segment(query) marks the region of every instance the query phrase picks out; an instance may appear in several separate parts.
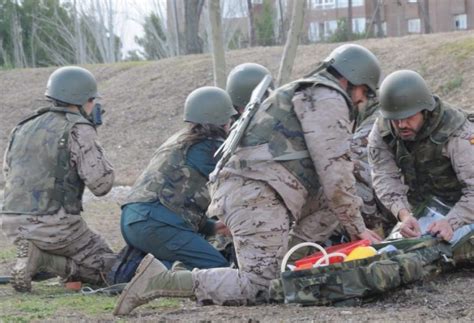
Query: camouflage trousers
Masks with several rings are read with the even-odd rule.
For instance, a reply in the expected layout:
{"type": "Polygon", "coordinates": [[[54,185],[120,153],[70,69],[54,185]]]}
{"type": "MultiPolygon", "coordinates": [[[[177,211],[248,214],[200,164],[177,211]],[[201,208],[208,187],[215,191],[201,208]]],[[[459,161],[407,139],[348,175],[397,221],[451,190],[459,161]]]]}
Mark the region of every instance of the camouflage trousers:
{"type": "Polygon", "coordinates": [[[70,278],[93,284],[103,284],[103,277],[111,268],[116,260],[116,256],[103,238],[89,228],[80,215],[69,215],[62,210],[54,215],[42,215],[38,216],[28,215],[2,215],[2,230],[14,245],[22,239],[29,240],[44,252],[66,257],[69,261],[74,263],[68,266],[75,269],[70,278]]]}
{"type": "Polygon", "coordinates": [[[239,269],[219,268],[200,270],[196,269],[192,272],[197,300],[203,303],[211,302],[220,305],[243,305],[260,303],[268,301],[268,291],[270,280],[279,277],[279,266],[286,251],[289,227],[289,215],[288,211],[274,190],[264,182],[246,179],[236,176],[231,176],[222,181],[211,185],[211,195],[213,199],[209,211],[211,216],[217,215],[228,226],[232,233],[239,269]]]}

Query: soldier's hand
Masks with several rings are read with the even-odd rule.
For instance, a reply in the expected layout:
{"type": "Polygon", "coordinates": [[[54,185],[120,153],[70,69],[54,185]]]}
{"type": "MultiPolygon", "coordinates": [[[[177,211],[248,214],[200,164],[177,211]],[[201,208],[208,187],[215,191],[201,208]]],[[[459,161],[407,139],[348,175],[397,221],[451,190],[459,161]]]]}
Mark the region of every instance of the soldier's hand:
{"type": "Polygon", "coordinates": [[[419,226],[418,221],[411,215],[404,217],[401,222],[402,222],[401,226],[400,227],[400,232],[403,237],[420,237],[421,235],[421,230],[419,226]]]}
{"type": "Polygon", "coordinates": [[[368,240],[372,243],[378,243],[382,241],[382,239],[378,234],[371,230],[367,229],[366,230],[358,235],[358,238],[363,240],[364,239],[368,240]]]}
{"type": "Polygon", "coordinates": [[[446,219],[442,219],[432,223],[428,226],[427,230],[430,234],[434,236],[439,237],[447,241],[451,240],[453,236],[453,231],[451,226],[446,219]]]}
{"type": "Polygon", "coordinates": [[[215,224],[215,229],[216,233],[225,236],[230,236],[232,235],[230,230],[223,222],[219,221],[218,220],[215,224]]]}

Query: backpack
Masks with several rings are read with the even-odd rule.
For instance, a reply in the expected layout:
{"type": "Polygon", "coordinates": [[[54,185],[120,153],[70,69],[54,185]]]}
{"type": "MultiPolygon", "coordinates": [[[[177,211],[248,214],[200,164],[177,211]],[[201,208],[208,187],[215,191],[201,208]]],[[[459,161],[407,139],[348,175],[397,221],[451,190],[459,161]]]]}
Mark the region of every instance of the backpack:
{"type": "MultiPolygon", "coordinates": [[[[389,291],[401,286],[427,278],[448,270],[454,268],[455,263],[451,258],[454,251],[449,244],[431,237],[424,237],[413,239],[402,239],[372,246],[378,250],[390,244],[396,247],[396,251],[389,252],[363,259],[332,264],[327,266],[296,271],[282,271],[280,279],[271,280],[269,293],[271,302],[295,303],[305,305],[332,305],[340,303],[346,304],[389,291]]],[[[465,240],[474,246],[474,238],[471,232],[471,238],[465,240]]],[[[471,249],[469,259],[473,259],[474,254],[471,249]]],[[[463,249],[459,245],[457,250],[463,249]]]]}

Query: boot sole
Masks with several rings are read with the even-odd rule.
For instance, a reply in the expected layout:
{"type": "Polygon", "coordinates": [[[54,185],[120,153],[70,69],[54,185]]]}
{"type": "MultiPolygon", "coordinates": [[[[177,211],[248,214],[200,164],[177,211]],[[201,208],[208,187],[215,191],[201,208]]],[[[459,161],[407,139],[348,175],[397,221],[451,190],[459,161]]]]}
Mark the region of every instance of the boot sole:
{"type": "Polygon", "coordinates": [[[119,300],[118,298],[117,304],[113,312],[113,315],[128,315],[134,308],[128,312],[126,313],[119,313],[119,310],[123,303],[127,295],[129,290],[134,284],[143,274],[147,268],[151,265],[154,259],[154,255],[148,254],[142,261],[138,267],[136,271],[136,273],[132,280],[126,286],[120,295],[119,300]]]}
{"type": "Polygon", "coordinates": [[[17,249],[17,262],[11,273],[12,277],[11,283],[13,288],[18,292],[30,292],[32,288],[31,285],[31,277],[27,277],[26,263],[21,263],[23,259],[28,257],[28,250],[29,242],[25,240],[19,243],[17,249]]]}

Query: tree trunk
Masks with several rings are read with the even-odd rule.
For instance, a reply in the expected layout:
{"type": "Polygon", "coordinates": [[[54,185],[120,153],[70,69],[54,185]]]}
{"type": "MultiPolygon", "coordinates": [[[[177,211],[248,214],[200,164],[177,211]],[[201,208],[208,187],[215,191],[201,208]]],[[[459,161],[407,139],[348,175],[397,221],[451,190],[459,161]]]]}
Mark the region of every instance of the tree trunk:
{"type": "Polygon", "coordinates": [[[350,40],[352,39],[353,34],[352,21],[353,15],[352,0],[348,0],[348,7],[347,26],[347,39],[350,40]]]}
{"type": "Polygon", "coordinates": [[[382,25],[381,14],[381,7],[382,5],[379,0],[373,0],[373,4],[375,12],[375,24],[377,27],[377,31],[376,35],[379,39],[380,38],[384,37],[384,33],[382,25]]]}
{"type": "Polygon", "coordinates": [[[178,15],[176,1],[172,1],[171,4],[172,2],[173,9],[172,7],[174,21],[173,28],[174,26],[175,40],[175,45],[176,55],[179,56],[180,54],[180,50],[181,46],[180,41],[179,25],[178,20],[178,15]]]}
{"type": "Polygon", "coordinates": [[[429,12],[429,2],[428,0],[424,0],[422,4],[420,0],[418,3],[419,7],[419,11],[421,12],[421,16],[423,17],[424,28],[424,32],[427,33],[427,34],[432,32],[431,28],[429,12]]]}
{"type": "Polygon", "coordinates": [[[204,4],[204,0],[184,0],[185,18],[185,25],[186,47],[186,54],[195,54],[203,52],[203,46],[202,41],[199,36],[199,23],[202,10],[204,4]]]}
{"type": "Polygon", "coordinates": [[[256,39],[255,26],[255,22],[254,18],[253,9],[252,0],[247,0],[248,16],[249,39],[250,48],[256,46],[256,39]]]}
{"type": "Polygon", "coordinates": [[[304,16],[305,0],[297,0],[293,2],[293,7],[291,24],[280,65],[277,81],[278,87],[288,82],[291,74],[295,58],[301,32],[303,26],[304,16]]]}
{"type": "Polygon", "coordinates": [[[220,4],[220,0],[208,0],[209,14],[209,19],[211,32],[213,59],[214,80],[215,86],[225,89],[226,83],[226,71],[225,54],[223,40],[222,23],[221,19],[220,4]]]}

